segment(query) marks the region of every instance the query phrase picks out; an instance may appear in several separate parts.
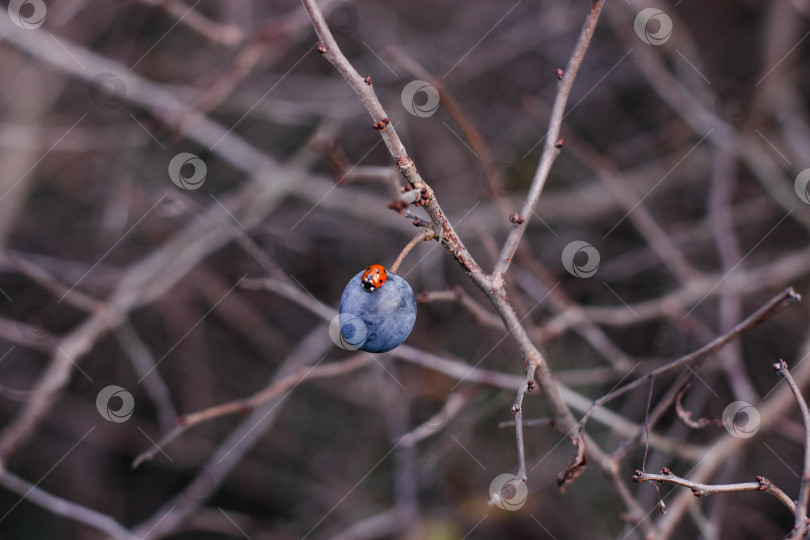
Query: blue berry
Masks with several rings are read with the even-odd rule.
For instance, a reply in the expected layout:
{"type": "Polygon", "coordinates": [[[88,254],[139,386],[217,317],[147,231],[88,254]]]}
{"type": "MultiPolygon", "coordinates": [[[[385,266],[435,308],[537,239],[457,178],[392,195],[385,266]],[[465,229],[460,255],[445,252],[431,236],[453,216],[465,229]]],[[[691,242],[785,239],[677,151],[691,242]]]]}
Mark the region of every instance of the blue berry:
{"type": "Polygon", "coordinates": [[[341,333],[346,345],[368,352],[379,353],[390,351],[404,342],[412,330],[416,317],[416,303],[413,291],[406,280],[395,274],[388,272],[387,278],[380,286],[369,289],[363,281],[364,272],[359,272],[349,281],[342,295],[339,320],[341,333]]]}

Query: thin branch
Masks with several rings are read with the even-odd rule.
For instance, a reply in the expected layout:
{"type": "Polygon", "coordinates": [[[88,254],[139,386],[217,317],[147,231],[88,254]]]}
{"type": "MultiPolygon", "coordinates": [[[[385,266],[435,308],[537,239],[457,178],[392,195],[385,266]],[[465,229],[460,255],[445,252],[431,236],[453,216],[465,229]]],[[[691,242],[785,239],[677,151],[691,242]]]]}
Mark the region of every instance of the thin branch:
{"type": "Polygon", "coordinates": [[[194,413],[183,415],[178,418],[178,424],[187,428],[215,418],[240,412],[249,412],[274,397],[298,385],[303,382],[316,379],[333,377],[351,372],[368,365],[371,361],[371,356],[367,353],[362,353],[353,356],[346,360],[329,363],[321,366],[306,368],[299,368],[289,375],[268,386],[264,389],[249,397],[214,406],[194,413]]]}
{"type": "Polygon", "coordinates": [[[133,461],[132,468],[137,468],[142,462],[151,460],[162,449],[194,426],[216,418],[237,413],[248,413],[273,398],[305,381],[336,376],[354,371],[368,365],[371,361],[371,356],[366,353],[361,353],[346,360],[309,368],[298,368],[292,373],[274,382],[252,396],[216,405],[196,412],[177,417],[177,426],[162,437],[154,447],[138,455],[133,461]]]}
{"type": "MultiPolygon", "coordinates": [[[[776,287],[782,287],[808,274],[807,260],[810,256],[810,247],[787,254],[775,261],[749,269],[739,268],[726,279],[723,273],[707,275],[705,279],[693,282],[661,297],[623,306],[580,306],[587,319],[594,323],[605,326],[620,327],[637,324],[663,317],[670,317],[682,310],[685,306],[729,292],[741,293],[746,295],[776,287]]],[[[542,324],[535,333],[542,336],[557,336],[568,328],[576,326],[577,322],[564,312],[542,324]]]]}
{"type": "MultiPolygon", "coordinates": [[[[696,482],[707,482],[718,469],[727,463],[734,456],[739,456],[747,445],[761,437],[743,438],[727,435],[705,453],[696,466],[690,472],[690,477],[696,482]]],[[[795,407],[795,397],[787,385],[778,385],[766,400],[758,404],[757,409],[760,413],[759,436],[772,429],[784,419],[791,407],[795,407]]],[[[694,500],[690,493],[678,493],[668,506],[668,512],[656,522],[656,538],[667,539],[672,536],[676,527],[694,500]]],[[[799,386],[805,386],[810,380],[810,362],[802,361],[810,357],[810,340],[806,337],[797,355],[796,368],[792,374],[799,386]]]]}
{"type": "Polygon", "coordinates": [[[23,499],[42,507],[52,513],[75,521],[102,532],[116,539],[131,540],[137,540],[141,538],[109,516],[92,509],[73,502],[48,492],[24,479],[15,475],[4,468],[0,468],[0,485],[22,496],[23,499]]]}
{"type": "Polygon", "coordinates": [[[170,431],[174,424],[177,417],[176,410],[173,403],[169,389],[156,367],[155,360],[148,347],[143,341],[131,323],[127,322],[115,330],[115,335],[122,349],[129,359],[139,379],[143,381],[145,389],[156,409],[160,426],[165,431],[170,431]]]}
{"type": "Polygon", "coordinates": [[[566,145],[571,148],[572,154],[597,173],[619,205],[625,210],[628,220],[632,222],[636,229],[646,240],[651,249],[664,264],[664,268],[674,274],[684,285],[688,285],[700,277],[700,274],[688,260],[663,228],[633,187],[626,180],[607,157],[600,154],[589,145],[573,134],[565,133],[566,145]]]}
{"type": "Polygon", "coordinates": [[[773,365],[778,374],[785,379],[799,406],[805,427],[805,439],[804,443],[805,451],[804,461],[797,507],[795,514],[795,523],[792,537],[797,538],[803,538],[808,529],[807,510],[808,500],[810,500],[810,411],[806,402],[796,382],[790,373],[786,362],[782,359],[773,365]]]}
{"type": "Polygon", "coordinates": [[[332,536],[332,540],[346,540],[369,539],[384,537],[396,534],[401,529],[401,522],[398,508],[395,507],[359,520],[355,522],[342,531],[332,536]]]}
{"type": "Polygon", "coordinates": [[[47,330],[36,325],[29,324],[23,321],[8,319],[4,317],[0,317],[0,338],[9,342],[28,348],[48,353],[52,352],[56,347],[58,343],[58,337],[54,335],[47,330]]]}
{"type": "Polygon", "coordinates": [[[581,306],[570,298],[563,287],[555,286],[559,283],[543,265],[528,253],[526,249],[519,249],[517,255],[523,264],[544,287],[543,297],[548,299],[554,312],[564,314],[569,320],[576,321],[572,329],[581,336],[615,368],[623,372],[627,372],[635,362],[617,346],[613,342],[603,330],[585,317],[581,306]]]}
{"type": "Polygon", "coordinates": [[[678,418],[687,426],[693,429],[703,429],[711,425],[718,426],[722,426],[723,424],[722,419],[717,417],[706,417],[695,420],[692,419],[692,412],[688,410],[684,407],[682,402],[684,397],[691,386],[690,382],[679,393],[675,401],[675,407],[678,418]]]}
{"type": "Polygon", "coordinates": [[[463,410],[464,407],[473,396],[475,392],[468,389],[464,389],[450,394],[441,409],[428,419],[408,432],[400,439],[399,444],[406,447],[410,447],[414,446],[419,442],[437,433],[446,427],[450,420],[463,410]]]}
{"type": "Polygon", "coordinates": [[[358,73],[339,48],[323,15],[315,0],[302,0],[319,38],[318,51],[333,65],[359,97],[371,116],[374,128],[378,130],[382,138],[401,173],[415,190],[424,190],[427,198],[423,205],[433,221],[433,228],[437,238],[458,261],[467,272],[478,276],[478,280],[487,281],[483,272],[471,256],[453,228],[440,206],[430,187],[421,176],[396,132],[370,83],[358,73]]]}
{"type": "MultiPolygon", "coordinates": [[[[720,258],[723,273],[733,272],[738,261],[742,260],[744,255],[741,249],[739,239],[734,229],[733,210],[733,199],[737,174],[737,159],[720,149],[716,149],[715,154],[712,184],[708,200],[708,220],[711,225],[716,250],[720,258]]],[[[723,362],[730,383],[736,399],[753,403],[757,398],[757,393],[748,375],[742,357],[742,345],[737,342],[724,351],[723,362]]],[[[725,331],[742,317],[742,291],[722,293],[718,307],[719,331],[725,331]]]]}
{"type": "Polygon", "coordinates": [[[49,291],[58,298],[64,298],[66,302],[80,309],[91,312],[99,309],[103,306],[102,302],[85,294],[74,288],[70,288],[62,283],[48,272],[39,266],[30,262],[24,258],[19,256],[7,248],[1,248],[0,253],[0,258],[19,272],[49,291]]]}
{"type": "Polygon", "coordinates": [[[453,286],[449,290],[443,291],[423,291],[417,295],[417,301],[421,303],[426,303],[447,301],[456,302],[468,311],[474,324],[478,324],[500,330],[503,330],[503,324],[501,319],[496,315],[477,302],[460,286],[453,286]]]}
{"type": "MultiPolygon", "coordinates": [[[[597,399],[580,421],[580,429],[583,429],[593,409],[600,407],[606,403],[634,389],[644,385],[650,376],[657,376],[678,367],[695,362],[701,362],[716,352],[728,343],[738,338],[744,333],[758,326],[772,317],[785,308],[801,300],[801,296],[790,287],[784,290],[748,317],[726,333],[699,349],[677,359],[642,376],[631,382],[597,399]]],[[[672,397],[673,401],[684,385],[674,385],[670,388],[676,392],[672,397]]],[[[667,401],[661,399],[659,406],[667,401]]],[[[655,411],[652,416],[656,416],[655,411]]]]}
{"type": "Polygon", "coordinates": [[[493,279],[496,283],[503,280],[503,276],[511,264],[513,256],[526,229],[530,218],[537,204],[553,163],[560,152],[559,135],[566,106],[575,78],[589,46],[605,0],[592,0],[588,13],[571,56],[565,69],[554,102],[542,154],[530,188],[520,214],[524,219],[518,220],[513,226],[504,244],[498,261],[493,272],[493,279]]]}
{"type": "Polygon", "coordinates": [[[763,476],[757,476],[757,482],[730,484],[705,484],[691,481],[673,474],[668,468],[663,468],[661,474],[654,474],[636,470],[632,477],[634,482],[654,481],[658,482],[678,485],[689,488],[697,498],[720,493],[729,493],[753,491],[764,492],[773,496],[792,512],[796,514],[795,504],[788,495],[763,476]]]}
{"type": "Polygon", "coordinates": [[[421,242],[430,240],[435,238],[435,232],[432,230],[423,230],[418,233],[403,249],[398,256],[393,264],[390,266],[389,271],[395,274],[407,254],[417,245],[421,242]]]}
{"type": "MultiPolygon", "coordinates": [[[[285,394],[262,404],[247,415],[214,450],[200,471],[184,490],[176,494],[149,517],[133,529],[144,540],[150,540],[164,537],[195,513],[205,501],[217,488],[257,442],[261,440],[272,426],[283,408],[285,394]],[[196,497],[189,497],[186,493],[197,493],[196,497]]],[[[317,326],[302,339],[295,350],[289,354],[271,377],[269,384],[280,380],[298,368],[312,363],[314,358],[323,358],[327,351],[334,346],[328,335],[327,328],[322,324],[317,326]]]]}
{"type": "Polygon", "coordinates": [[[237,25],[226,24],[209,19],[195,9],[196,3],[190,7],[177,0],[137,0],[140,2],[163,10],[173,18],[177,20],[176,25],[181,23],[204,38],[214,43],[226,46],[235,46],[245,39],[243,32],[237,25]]]}
{"type": "MultiPolygon", "coordinates": [[[[405,52],[397,48],[389,47],[387,50],[388,56],[410,73],[415,77],[429,83],[438,91],[441,103],[460,129],[463,136],[468,141],[490,182],[494,183],[498,174],[492,154],[484,138],[474,123],[465,112],[463,108],[453,96],[442,80],[431,73],[405,52]]],[[[491,190],[497,205],[505,218],[509,211],[504,201],[495,190],[491,190]]]]}
{"type": "Polygon", "coordinates": [[[527,479],[527,475],[523,434],[523,413],[522,406],[524,397],[526,392],[531,392],[535,386],[535,374],[537,365],[529,364],[527,367],[525,382],[521,386],[517,393],[515,401],[511,411],[515,416],[515,424],[518,454],[519,469],[516,476],[525,482],[527,479]]]}

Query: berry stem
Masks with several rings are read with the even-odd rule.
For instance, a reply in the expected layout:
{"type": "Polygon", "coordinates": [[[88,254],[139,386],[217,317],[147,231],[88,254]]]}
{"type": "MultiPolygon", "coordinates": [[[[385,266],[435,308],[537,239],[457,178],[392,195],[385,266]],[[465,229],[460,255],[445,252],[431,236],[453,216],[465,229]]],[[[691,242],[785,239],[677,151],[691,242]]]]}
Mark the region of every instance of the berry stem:
{"type": "Polygon", "coordinates": [[[421,241],[426,241],[435,238],[435,231],[432,229],[425,229],[418,234],[405,246],[389,269],[390,273],[396,273],[405,256],[421,241]]]}

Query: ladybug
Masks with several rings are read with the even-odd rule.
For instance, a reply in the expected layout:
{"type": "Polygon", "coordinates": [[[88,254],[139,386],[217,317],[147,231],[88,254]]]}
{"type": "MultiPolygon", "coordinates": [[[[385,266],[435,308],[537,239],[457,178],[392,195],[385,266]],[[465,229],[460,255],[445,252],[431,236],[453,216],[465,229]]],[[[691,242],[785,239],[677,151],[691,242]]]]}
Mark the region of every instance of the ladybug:
{"type": "Polygon", "coordinates": [[[384,267],[379,264],[373,264],[364,271],[361,278],[361,283],[367,292],[372,292],[383,285],[387,279],[387,273],[384,267]]]}

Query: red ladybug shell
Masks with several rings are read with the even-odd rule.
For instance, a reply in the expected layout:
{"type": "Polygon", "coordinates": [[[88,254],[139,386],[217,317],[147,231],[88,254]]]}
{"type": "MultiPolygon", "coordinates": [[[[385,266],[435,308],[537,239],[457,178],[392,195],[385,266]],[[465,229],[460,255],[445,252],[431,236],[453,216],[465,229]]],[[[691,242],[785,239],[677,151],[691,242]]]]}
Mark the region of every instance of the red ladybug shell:
{"type": "Polygon", "coordinates": [[[384,284],[387,278],[387,273],[384,267],[379,264],[373,264],[365,270],[361,278],[361,282],[366,291],[371,292],[384,284]]]}

